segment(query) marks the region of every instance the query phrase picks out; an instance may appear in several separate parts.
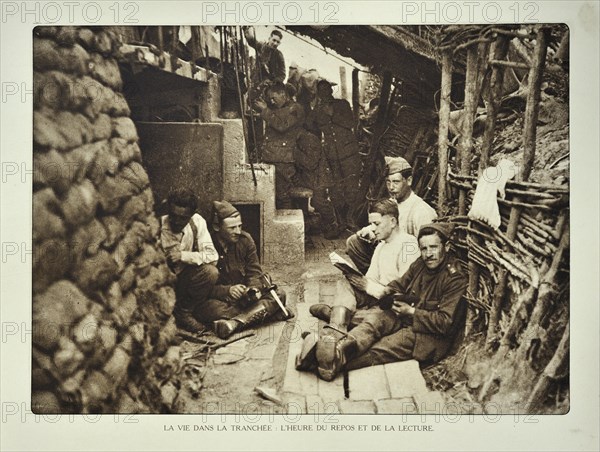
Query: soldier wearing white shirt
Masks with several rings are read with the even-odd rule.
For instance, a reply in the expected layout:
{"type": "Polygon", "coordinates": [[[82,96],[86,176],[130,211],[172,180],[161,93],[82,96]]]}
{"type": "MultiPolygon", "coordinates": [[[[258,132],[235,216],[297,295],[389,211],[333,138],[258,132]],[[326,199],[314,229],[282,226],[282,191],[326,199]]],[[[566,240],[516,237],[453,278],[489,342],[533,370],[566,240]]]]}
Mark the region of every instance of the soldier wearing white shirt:
{"type": "Polygon", "coordinates": [[[297,358],[296,365],[297,370],[312,370],[315,365],[315,357],[339,340],[340,331],[346,331],[350,324],[355,325],[359,324],[371,310],[380,310],[375,306],[383,294],[386,285],[402,276],[420,255],[419,247],[416,237],[401,231],[398,224],[398,212],[395,200],[385,199],[377,202],[371,207],[369,213],[370,231],[378,242],[371,263],[365,276],[349,273],[344,275],[349,282],[343,280],[336,286],[336,304],[331,307],[325,304],[315,304],[310,307],[311,314],[327,322],[333,327],[323,331],[319,337],[315,334],[306,336],[302,351],[297,358]]]}
{"type": "Polygon", "coordinates": [[[169,266],[177,276],[176,291],[176,305],[173,313],[179,327],[195,332],[204,328],[196,312],[201,304],[207,299],[213,288],[219,275],[216,265],[219,256],[214,246],[205,219],[195,212],[197,207],[197,197],[188,189],[177,189],[170,194],[168,200],[168,214],[161,217],[161,245],[165,253],[169,266]]]}
{"type": "MultiPolygon", "coordinates": [[[[385,157],[387,170],[386,183],[389,194],[398,202],[399,225],[400,231],[407,233],[416,237],[421,227],[432,222],[437,216],[436,211],[412,191],[412,167],[403,157],[385,157]]],[[[377,242],[371,231],[369,225],[348,238],[346,252],[351,259],[362,273],[366,272],[370,264],[377,242]]]]}

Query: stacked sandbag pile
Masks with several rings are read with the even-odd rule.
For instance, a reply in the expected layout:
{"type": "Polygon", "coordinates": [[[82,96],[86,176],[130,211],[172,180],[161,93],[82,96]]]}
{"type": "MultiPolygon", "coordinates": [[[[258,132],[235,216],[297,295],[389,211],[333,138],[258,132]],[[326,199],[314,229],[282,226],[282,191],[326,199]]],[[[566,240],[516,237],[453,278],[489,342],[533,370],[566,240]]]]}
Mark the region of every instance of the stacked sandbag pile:
{"type": "Polygon", "coordinates": [[[177,362],[178,348],[168,346],[176,331],[171,314],[174,304],[173,278],[158,244],[159,224],[153,210],[153,197],[146,172],[142,166],[137,133],[127,104],[122,94],[122,82],[116,58],[120,44],[111,29],[67,27],[37,27],[34,31],[34,90],[33,281],[33,323],[32,408],[35,413],[61,413],[154,412],[168,410],[171,400],[162,401],[160,385],[167,380],[177,362]]]}

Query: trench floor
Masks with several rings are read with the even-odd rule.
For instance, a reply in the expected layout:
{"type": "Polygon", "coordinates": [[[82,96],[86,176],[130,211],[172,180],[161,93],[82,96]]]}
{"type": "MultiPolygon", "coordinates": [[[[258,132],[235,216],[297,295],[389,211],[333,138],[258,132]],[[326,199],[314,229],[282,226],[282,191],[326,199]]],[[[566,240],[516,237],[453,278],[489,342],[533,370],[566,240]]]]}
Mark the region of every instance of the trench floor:
{"type": "Polygon", "coordinates": [[[288,321],[268,324],[249,331],[253,336],[243,337],[247,332],[240,333],[237,340],[199,358],[190,358],[199,345],[183,341],[182,346],[186,373],[173,410],[179,413],[231,414],[251,415],[256,414],[427,414],[440,413],[445,405],[441,392],[429,391],[415,360],[354,370],[340,376],[331,382],[325,382],[312,373],[296,371],[294,364],[302,344],[302,331],[317,331],[325,324],[309,314],[309,307],[316,303],[332,303],[335,298],[335,283],[343,275],[329,263],[328,254],[333,251],[343,255],[347,235],[330,242],[319,236],[310,236],[307,241],[304,267],[269,269],[274,281],[287,292],[288,306],[296,316],[288,321]]]}

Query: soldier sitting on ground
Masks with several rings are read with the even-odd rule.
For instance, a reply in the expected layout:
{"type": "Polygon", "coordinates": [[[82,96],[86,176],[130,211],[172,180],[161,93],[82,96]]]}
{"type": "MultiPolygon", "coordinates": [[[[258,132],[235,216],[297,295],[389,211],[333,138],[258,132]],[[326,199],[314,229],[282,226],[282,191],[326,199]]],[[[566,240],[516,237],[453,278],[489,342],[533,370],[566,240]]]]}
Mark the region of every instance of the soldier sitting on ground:
{"type": "MultiPolygon", "coordinates": [[[[291,318],[292,314],[285,315],[268,289],[271,285],[270,278],[263,271],[258,259],[256,246],[250,235],[242,230],[242,219],[238,210],[226,201],[214,201],[213,206],[213,229],[212,238],[218,254],[218,263],[219,277],[209,297],[197,311],[203,322],[213,322],[216,335],[224,339],[248,327],[259,324],[269,318],[284,320],[291,318]]],[[[283,290],[274,288],[279,300],[284,304],[287,296],[283,290]]]]}
{"type": "Polygon", "coordinates": [[[412,264],[404,275],[388,284],[378,295],[379,300],[392,296],[393,302],[390,309],[371,310],[361,323],[349,332],[341,334],[339,339],[335,338],[326,345],[317,349],[316,357],[320,377],[329,381],[334,379],[342,369],[350,370],[376,365],[414,359],[425,365],[437,363],[448,355],[455,346],[464,329],[467,307],[465,296],[468,279],[463,272],[457,259],[450,252],[449,238],[452,226],[441,223],[432,223],[421,228],[418,235],[421,256],[412,264]]]}
{"type": "Polygon", "coordinates": [[[168,264],[177,276],[176,289],[176,303],[174,313],[178,327],[194,332],[204,329],[200,312],[202,304],[207,298],[218,278],[218,271],[216,265],[218,257],[205,221],[196,211],[197,205],[197,199],[193,192],[187,189],[176,189],[168,196],[168,214],[161,218],[161,245],[166,255],[168,264]]]}
{"type": "MultiPolygon", "coordinates": [[[[354,273],[345,272],[346,280],[342,280],[338,283],[335,304],[331,306],[324,304],[315,304],[310,307],[310,313],[320,319],[328,322],[328,327],[324,328],[320,338],[315,334],[305,336],[302,351],[296,361],[297,370],[311,370],[316,367],[315,356],[324,354],[323,349],[331,346],[342,337],[350,324],[357,326],[369,312],[381,310],[377,307],[378,299],[388,283],[402,276],[419,256],[417,238],[399,230],[398,223],[398,210],[395,200],[385,199],[376,202],[370,207],[369,220],[372,231],[379,242],[373,256],[371,264],[365,276],[354,273]]],[[[324,369],[323,378],[327,378],[328,369],[324,369]]]]}

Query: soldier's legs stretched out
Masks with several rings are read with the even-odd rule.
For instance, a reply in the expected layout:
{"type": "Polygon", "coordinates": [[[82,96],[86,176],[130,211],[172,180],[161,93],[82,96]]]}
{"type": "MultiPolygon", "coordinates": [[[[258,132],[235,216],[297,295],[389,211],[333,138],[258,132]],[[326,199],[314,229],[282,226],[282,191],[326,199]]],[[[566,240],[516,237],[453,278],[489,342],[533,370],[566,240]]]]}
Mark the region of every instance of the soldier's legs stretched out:
{"type": "Polygon", "coordinates": [[[328,381],[333,380],[346,365],[349,362],[366,352],[383,337],[400,329],[402,323],[393,312],[388,310],[373,309],[365,317],[365,319],[350,332],[333,343],[328,343],[323,348],[323,353],[320,353],[319,343],[317,347],[317,358],[320,377],[328,381]]]}
{"type": "Polygon", "coordinates": [[[195,318],[208,325],[219,319],[230,319],[244,312],[234,304],[231,304],[225,301],[210,298],[200,305],[196,306],[193,312],[195,318]]]}
{"type": "MultiPolygon", "coordinates": [[[[276,301],[271,295],[266,295],[255,304],[246,309],[240,310],[233,316],[224,316],[220,319],[215,320],[213,324],[216,334],[221,338],[226,338],[239,331],[251,326],[259,324],[269,318],[273,318],[277,320],[286,320],[294,316],[289,310],[287,318],[276,301]]],[[[283,304],[285,305],[286,299],[286,295],[283,290],[277,289],[276,293],[283,304]]]]}
{"type": "MultiPolygon", "coordinates": [[[[359,324],[364,318],[366,314],[373,311],[369,311],[370,308],[376,308],[377,300],[360,289],[354,287],[350,281],[346,279],[346,284],[339,282],[343,286],[338,289],[346,292],[345,301],[340,301],[337,297],[335,303],[346,307],[352,311],[353,313],[349,326],[353,327],[359,324]],[[349,293],[347,289],[349,285],[353,293],[353,300],[348,295],[349,293]]],[[[330,322],[331,311],[333,306],[325,303],[317,303],[310,306],[309,311],[313,316],[326,322],[330,322]]]]}
{"type": "Polygon", "coordinates": [[[362,354],[351,360],[346,365],[345,369],[350,370],[377,365],[402,361],[413,359],[413,353],[415,341],[415,334],[410,327],[405,327],[394,333],[383,337],[362,354]]]}
{"type": "MultiPolygon", "coordinates": [[[[318,334],[313,333],[303,336],[304,341],[302,351],[296,358],[296,368],[299,370],[315,370],[318,364],[317,361],[324,363],[329,360],[328,356],[332,354],[336,343],[344,334],[347,329],[353,314],[356,309],[356,300],[352,288],[349,283],[345,278],[341,278],[336,283],[336,291],[334,305],[331,307],[325,304],[316,304],[310,307],[310,311],[315,317],[322,318],[318,315],[322,310],[328,324],[321,328],[318,334]]],[[[319,367],[319,372],[327,376],[328,372],[326,367],[319,367]]]]}
{"type": "Polygon", "coordinates": [[[206,264],[199,266],[186,266],[182,272],[178,275],[175,289],[176,295],[176,305],[173,313],[179,327],[192,331],[197,331],[203,329],[202,320],[198,318],[194,315],[195,308],[203,305],[207,300],[212,289],[218,278],[218,270],[215,265],[206,264]]]}

